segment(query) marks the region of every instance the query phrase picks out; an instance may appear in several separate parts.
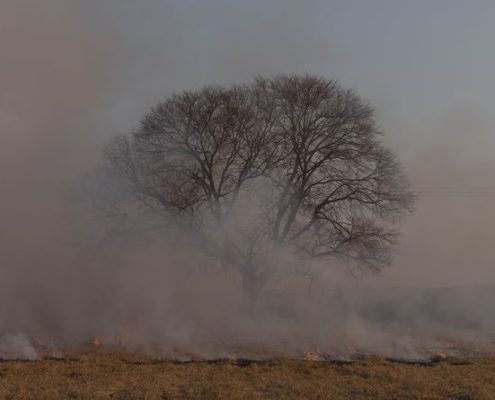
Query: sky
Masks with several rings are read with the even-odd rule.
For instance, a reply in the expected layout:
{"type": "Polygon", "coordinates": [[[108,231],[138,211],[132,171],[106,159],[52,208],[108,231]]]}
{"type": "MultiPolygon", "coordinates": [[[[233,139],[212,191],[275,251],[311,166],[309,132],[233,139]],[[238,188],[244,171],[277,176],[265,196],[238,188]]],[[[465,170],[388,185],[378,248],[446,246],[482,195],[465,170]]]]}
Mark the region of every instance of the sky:
{"type": "MultiPolygon", "coordinates": [[[[40,187],[59,187],[73,175],[96,163],[99,147],[113,135],[131,130],[148,108],[171,93],[215,83],[249,82],[256,74],[309,73],[337,79],[372,103],[388,144],[396,151],[419,197],[416,212],[402,225],[403,235],[393,264],[378,277],[363,276],[351,284],[385,286],[442,286],[495,283],[493,236],[495,232],[495,121],[492,110],[495,100],[495,80],[492,76],[495,65],[495,1],[428,0],[326,0],[301,1],[289,0],[104,0],[45,0],[42,7],[37,0],[3,0],[0,5],[0,53],[3,57],[0,75],[0,168],[8,172],[0,182],[5,191],[18,190],[19,182],[25,180],[22,217],[17,195],[7,196],[0,217],[8,226],[25,226],[14,221],[46,221],[59,212],[50,195],[40,194],[40,187]],[[35,193],[40,205],[26,216],[24,211],[35,193]],[[18,168],[22,160],[35,158],[38,168],[18,168]],[[45,137],[56,137],[57,141],[45,141],[45,137]]],[[[25,234],[21,227],[17,233],[3,234],[5,244],[25,234]]]]}

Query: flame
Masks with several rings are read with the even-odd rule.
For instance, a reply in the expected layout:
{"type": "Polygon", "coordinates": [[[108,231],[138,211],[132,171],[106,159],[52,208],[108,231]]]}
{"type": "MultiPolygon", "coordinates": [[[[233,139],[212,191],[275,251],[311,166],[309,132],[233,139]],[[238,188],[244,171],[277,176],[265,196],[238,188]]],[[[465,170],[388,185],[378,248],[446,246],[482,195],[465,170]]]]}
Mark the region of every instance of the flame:
{"type": "Polygon", "coordinates": [[[101,346],[101,339],[99,335],[97,335],[93,337],[91,341],[91,345],[94,347],[98,347],[101,346]]]}
{"type": "Polygon", "coordinates": [[[307,361],[320,361],[321,359],[321,358],[317,353],[311,352],[306,352],[304,355],[304,360],[307,361]]]}

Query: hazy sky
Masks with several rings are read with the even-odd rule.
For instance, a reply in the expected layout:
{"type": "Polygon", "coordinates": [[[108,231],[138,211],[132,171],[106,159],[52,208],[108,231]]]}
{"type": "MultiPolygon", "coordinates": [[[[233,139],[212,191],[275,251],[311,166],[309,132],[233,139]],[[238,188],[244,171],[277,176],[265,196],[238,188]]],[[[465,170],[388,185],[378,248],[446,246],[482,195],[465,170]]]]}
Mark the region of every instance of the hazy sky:
{"type": "MultiPolygon", "coordinates": [[[[404,226],[404,236],[394,264],[381,277],[363,280],[365,284],[390,285],[449,285],[495,281],[495,247],[492,243],[495,232],[495,121],[492,110],[495,100],[495,81],[492,77],[495,65],[495,2],[478,0],[343,0],[339,1],[249,0],[104,0],[46,0],[42,8],[33,0],[3,0],[0,5],[0,21],[11,21],[0,43],[0,51],[10,57],[13,65],[0,67],[0,83],[9,84],[9,93],[31,98],[29,110],[42,103],[40,115],[54,115],[62,102],[68,119],[71,115],[80,135],[91,137],[96,146],[110,136],[134,127],[145,109],[172,92],[207,84],[249,81],[255,74],[312,73],[338,79],[372,102],[388,142],[398,153],[420,197],[416,213],[404,226]],[[44,75],[65,89],[59,99],[52,96],[44,75]],[[26,85],[26,76],[44,82],[26,85]],[[19,59],[18,52],[28,55],[19,59]]],[[[1,128],[15,125],[26,105],[20,106],[4,93],[0,101],[1,128]]],[[[2,130],[4,149],[13,143],[2,130]]],[[[31,132],[36,123],[26,124],[24,131],[31,132]]],[[[59,154],[59,166],[67,160],[59,154]]],[[[25,134],[28,142],[34,140],[30,133],[25,134]]],[[[78,138],[73,146],[82,146],[78,138]]],[[[80,166],[71,159],[74,169],[80,166]]]]}
{"type": "Polygon", "coordinates": [[[492,243],[495,232],[495,193],[457,193],[470,188],[495,188],[495,123],[491,109],[495,103],[495,80],[492,76],[495,65],[495,29],[493,25],[495,6],[493,1],[424,0],[416,1],[379,0],[311,1],[277,0],[249,1],[182,1],[108,2],[100,17],[109,19],[127,47],[130,59],[124,67],[129,81],[120,86],[122,97],[112,103],[114,125],[134,123],[145,107],[170,92],[213,82],[247,81],[255,74],[309,72],[339,79],[346,85],[354,88],[374,104],[388,141],[400,155],[418,192],[454,189],[446,194],[426,194],[420,198],[417,211],[404,227],[405,236],[393,267],[372,281],[377,284],[428,285],[479,283],[495,280],[495,253],[492,243]]]}

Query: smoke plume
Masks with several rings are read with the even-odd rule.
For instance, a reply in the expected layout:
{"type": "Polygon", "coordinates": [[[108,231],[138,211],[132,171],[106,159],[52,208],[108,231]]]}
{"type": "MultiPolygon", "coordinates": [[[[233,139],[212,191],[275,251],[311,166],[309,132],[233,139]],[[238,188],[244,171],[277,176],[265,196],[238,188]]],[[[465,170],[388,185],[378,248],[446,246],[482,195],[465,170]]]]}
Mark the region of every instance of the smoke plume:
{"type": "Polygon", "coordinates": [[[104,344],[117,345],[123,341],[139,349],[176,357],[284,354],[298,355],[311,350],[335,355],[370,351],[392,356],[421,357],[433,350],[460,352],[464,347],[485,352],[493,346],[489,332],[494,330],[491,313],[495,306],[492,234],[493,230],[493,182],[493,120],[463,104],[449,113],[439,105],[422,124],[395,114],[389,104],[395,100],[366,83],[363,90],[376,106],[389,140],[403,160],[421,198],[416,215],[407,223],[394,266],[381,277],[349,277],[338,262],[322,265],[299,266],[295,260],[275,259],[279,270],[288,270],[265,291],[256,310],[246,309],[233,276],[203,271],[204,255],[195,251],[196,245],[188,235],[152,235],[136,230],[133,235],[109,227],[93,209],[79,200],[86,198],[85,189],[108,194],[108,182],[74,183],[101,165],[101,148],[113,134],[133,129],[148,106],[173,92],[212,83],[243,82],[258,74],[313,72],[343,79],[352,85],[374,79],[365,73],[347,74],[347,40],[328,39],[307,29],[315,23],[315,32],[324,29],[323,1],[302,7],[299,2],[253,2],[251,6],[213,0],[209,6],[175,1],[148,1],[144,7],[130,1],[89,2],[53,0],[6,0],[0,6],[0,222],[0,357],[34,359],[39,349],[85,344],[97,335],[104,344]]]}

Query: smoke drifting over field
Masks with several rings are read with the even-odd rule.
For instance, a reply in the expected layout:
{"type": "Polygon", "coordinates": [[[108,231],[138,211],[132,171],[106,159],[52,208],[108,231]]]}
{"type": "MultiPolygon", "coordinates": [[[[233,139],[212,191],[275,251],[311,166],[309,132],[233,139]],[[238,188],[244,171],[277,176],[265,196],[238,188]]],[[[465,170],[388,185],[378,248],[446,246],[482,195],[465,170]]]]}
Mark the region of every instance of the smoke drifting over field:
{"type": "MultiPolygon", "coordinates": [[[[305,7],[294,1],[254,2],[249,6],[220,1],[203,2],[149,1],[144,6],[130,1],[61,1],[11,0],[0,4],[0,223],[0,353],[12,352],[27,359],[35,357],[32,335],[50,347],[81,343],[98,334],[104,343],[117,343],[122,332],[128,331],[131,343],[168,354],[191,352],[209,356],[266,351],[296,353],[306,351],[345,352],[347,344],[356,350],[413,356],[439,346],[438,337],[464,340],[482,351],[490,347],[488,332],[495,330],[489,312],[495,308],[495,288],[491,286],[453,289],[406,289],[368,290],[362,286],[459,286],[494,282],[492,234],[495,227],[493,176],[494,123],[479,105],[476,91],[455,107],[438,93],[444,91],[443,80],[433,94],[412,83],[383,87],[374,84],[382,75],[372,69],[382,58],[368,54],[372,62],[348,68],[350,58],[367,61],[356,42],[330,15],[348,18],[355,11],[335,1],[330,9],[321,1],[305,7]],[[245,309],[230,276],[204,274],[200,267],[203,261],[187,238],[175,237],[130,240],[117,237],[113,243],[98,248],[98,235],[87,245],[87,232],[94,232],[95,215],[74,201],[72,190],[76,178],[101,164],[100,148],[116,132],[133,129],[146,108],[171,92],[216,82],[247,81],[256,73],[308,72],[341,78],[345,85],[354,86],[375,105],[388,139],[395,148],[421,195],[417,213],[407,222],[395,264],[379,278],[361,277],[358,283],[348,278],[339,264],[320,266],[323,278],[311,286],[308,281],[285,277],[276,287],[266,291],[256,312],[245,309]],[[429,111],[413,107],[428,95],[429,111]],[[325,31],[327,13],[333,28],[325,31]],[[409,98],[400,106],[396,104],[400,98],[409,98]]],[[[423,77],[406,73],[401,79],[419,80],[423,77]]],[[[401,72],[387,66],[393,78],[401,72]]]]}

